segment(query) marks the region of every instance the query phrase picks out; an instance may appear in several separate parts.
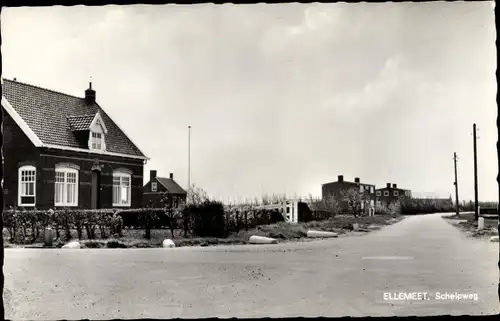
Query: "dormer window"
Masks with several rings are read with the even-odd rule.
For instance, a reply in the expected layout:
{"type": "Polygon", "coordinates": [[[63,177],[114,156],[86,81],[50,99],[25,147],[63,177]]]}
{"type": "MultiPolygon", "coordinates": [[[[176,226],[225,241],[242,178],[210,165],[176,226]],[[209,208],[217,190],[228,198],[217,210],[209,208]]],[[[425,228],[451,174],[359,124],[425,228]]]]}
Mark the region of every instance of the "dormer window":
{"type": "Polygon", "coordinates": [[[103,150],[103,137],[102,133],[95,132],[91,132],[91,149],[98,150],[103,150]]]}
{"type": "Polygon", "coordinates": [[[105,137],[107,133],[107,129],[105,125],[99,112],[95,116],[89,127],[90,132],[89,139],[89,149],[99,151],[105,151],[106,149],[105,137]]]}

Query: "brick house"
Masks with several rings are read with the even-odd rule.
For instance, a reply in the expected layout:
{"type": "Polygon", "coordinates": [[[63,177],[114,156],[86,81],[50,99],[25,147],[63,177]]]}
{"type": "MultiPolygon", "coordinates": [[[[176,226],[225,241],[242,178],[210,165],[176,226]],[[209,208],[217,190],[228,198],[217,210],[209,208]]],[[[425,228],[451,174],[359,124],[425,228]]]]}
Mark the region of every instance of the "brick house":
{"type": "Polygon", "coordinates": [[[33,207],[40,209],[70,207],[85,209],[110,208],[135,208],[141,206],[144,164],[148,159],[96,102],[96,93],[90,84],[83,98],[73,96],[15,81],[2,79],[2,104],[4,144],[3,148],[4,182],[4,206],[33,207]]]}
{"type": "Polygon", "coordinates": [[[411,191],[409,190],[398,188],[396,184],[387,183],[386,186],[387,187],[376,189],[376,201],[378,206],[383,204],[387,206],[393,202],[397,201],[401,197],[411,197],[411,191]]]}
{"type": "Polygon", "coordinates": [[[144,187],[143,192],[143,206],[146,206],[150,204],[154,207],[161,207],[165,206],[165,203],[161,202],[162,198],[166,198],[166,200],[170,205],[175,206],[186,202],[187,193],[174,179],[173,173],[170,173],[169,178],[161,177],[157,177],[157,170],[150,170],[150,179],[144,187]]]}
{"type": "Polygon", "coordinates": [[[355,178],[353,182],[345,181],[343,175],[339,175],[337,181],[324,184],[322,184],[322,199],[326,201],[328,200],[328,198],[333,196],[334,199],[339,201],[339,205],[342,211],[349,211],[349,206],[348,202],[343,198],[342,194],[346,192],[350,189],[354,189],[358,190],[362,193],[364,193],[368,200],[367,202],[361,204],[362,210],[366,213],[368,213],[369,209],[375,207],[375,185],[360,182],[360,178],[355,178]]]}

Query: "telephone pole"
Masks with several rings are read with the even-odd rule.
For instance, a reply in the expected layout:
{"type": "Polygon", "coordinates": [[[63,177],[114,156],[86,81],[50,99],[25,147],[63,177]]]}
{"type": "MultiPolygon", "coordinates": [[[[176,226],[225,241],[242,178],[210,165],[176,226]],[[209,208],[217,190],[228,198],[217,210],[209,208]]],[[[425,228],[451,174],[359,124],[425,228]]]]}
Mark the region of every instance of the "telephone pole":
{"type": "Polygon", "coordinates": [[[454,184],[455,186],[456,207],[456,214],[458,217],[459,213],[459,205],[458,192],[458,188],[457,171],[457,156],[455,151],[454,156],[454,162],[455,180],[454,184]]]}
{"type": "Polygon", "coordinates": [[[190,136],[191,126],[188,126],[188,192],[189,194],[191,190],[190,177],[190,136]]]}
{"type": "MultiPolygon", "coordinates": [[[[500,105],[497,104],[497,133],[498,131],[497,142],[496,146],[497,148],[497,158],[499,169],[500,169],[500,105]]],[[[499,202],[497,207],[498,219],[497,226],[499,232],[500,230],[500,202],[499,202]]],[[[500,201],[500,171],[499,171],[497,175],[497,184],[499,188],[498,191],[498,200],[500,201]]],[[[499,274],[498,286],[497,290],[499,301],[500,299],[500,276],[499,274]]],[[[497,264],[499,270],[500,272],[500,247],[499,249],[499,256],[497,264]]]]}
{"type": "Polygon", "coordinates": [[[477,147],[476,142],[477,138],[476,133],[476,125],[474,122],[473,127],[473,143],[474,163],[474,181],[475,199],[475,203],[474,207],[475,213],[475,220],[477,221],[479,217],[478,204],[478,187],[477,166],[477,147]]]}

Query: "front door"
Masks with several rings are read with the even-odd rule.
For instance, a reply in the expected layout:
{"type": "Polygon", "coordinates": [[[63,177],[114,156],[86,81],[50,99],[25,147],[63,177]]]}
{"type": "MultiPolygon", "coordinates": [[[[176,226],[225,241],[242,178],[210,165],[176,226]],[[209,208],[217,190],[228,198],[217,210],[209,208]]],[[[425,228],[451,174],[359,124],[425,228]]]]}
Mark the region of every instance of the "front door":
{"type": "Polygon", "coordinates": [[[100,171],[92,171],[92,177],[91,206],[92,209],[99,209],[100,207],[100,171]]]}

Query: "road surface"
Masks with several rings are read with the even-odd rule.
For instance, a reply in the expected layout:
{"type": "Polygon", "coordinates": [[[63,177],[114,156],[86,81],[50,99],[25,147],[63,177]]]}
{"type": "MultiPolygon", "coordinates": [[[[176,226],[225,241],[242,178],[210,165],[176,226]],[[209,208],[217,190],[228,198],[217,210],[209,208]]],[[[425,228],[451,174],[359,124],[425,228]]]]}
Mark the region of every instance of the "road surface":
{"type": "Polygon", "coordinates": [[[5,249],[5,288],[4,294],[6,317],[10,319],[59,319],[166,318],[241,317],[390,316],[458,314],[498,314],[497,281],[498,243],[469,239],[438,215],[410,217],[396,224],[366,235],[292,244],[231,246],[166,249],[100,249],[79,250],[5,249]],[[384,300],[384,294],[389,299],[399,293],[428,292],[426,300],[384,300]],[[436,299],[436,292],[477,294],[477,300],[436,299]]]}

